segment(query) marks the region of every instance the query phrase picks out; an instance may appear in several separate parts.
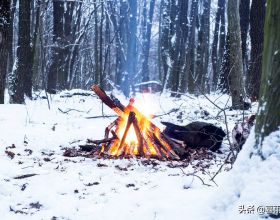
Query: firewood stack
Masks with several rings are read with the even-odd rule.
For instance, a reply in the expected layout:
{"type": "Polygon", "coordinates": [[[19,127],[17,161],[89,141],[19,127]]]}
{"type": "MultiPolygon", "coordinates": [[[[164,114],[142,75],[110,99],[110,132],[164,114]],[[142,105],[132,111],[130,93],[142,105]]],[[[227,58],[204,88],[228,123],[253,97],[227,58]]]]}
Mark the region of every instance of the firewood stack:
{"type": "Polygon", "coordinates": [[[118,114],[118,118],[107,127],[105,131],[105,136],[103,140],[93,141],[100,144],[100,148],[97,153],[119,158],[126,157],[137,157],[154,158],[162,160],[177,160],[184,159],[187,155],[185,149],[180,145],[174,142],[162,133],[158,127],[153,123],[137,109],[133,105],[134,101],[132,98],[127,106],[122,105],[115,97],[110,97],[97,85],[93,85],[91,88],[106,105],[118,114]],[[112,137],[108,138],[111,132],[112,137]]]}

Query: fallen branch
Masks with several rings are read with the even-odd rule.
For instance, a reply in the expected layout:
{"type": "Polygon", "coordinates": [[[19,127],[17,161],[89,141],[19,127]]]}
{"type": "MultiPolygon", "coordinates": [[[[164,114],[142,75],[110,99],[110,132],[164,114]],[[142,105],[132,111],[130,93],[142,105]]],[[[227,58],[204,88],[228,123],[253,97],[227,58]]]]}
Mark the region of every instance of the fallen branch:
{"type": "Polygon", "coordinates": [[[118,115],[100,115],[98,116],[93,116],[85,117],[85,119],[92,119],[103,118],[107,118],[118,117],[118,115]]]}
{"type": "Polygon", "coordinates": [[[208,186],[213,186],[209,184],[206,184],[202,178],[194,173],[195,172],[191,173],[188,173],[190,174],[185,173],[183,169],[181,167],[180,169],[184,175],[189,176],[197,177],[202,183],[203,185],[208,186]]]}
{"type": "Polygon", "coordinates": [[[174,109],[171,109],[169,112],[161,114],[155,115],[154,118],[160,117],[163,116],[168,115],[174,112],[176,112],[180,109],[178,108],[174,109]]]}
{"type": "Polygon", "coordinates": [[[59,111],[65,114],[67,114],[71,111],[74,111],[82,113],[87,113],[91,110],[87,111],[87,112],[75,109],[69,109],[63,110],[59,108],[58,109],[59,111]]]}
{"type": "Polygon", "coordinates": [[[224,162],[220,167],[218,170],[210,180],[213,181],[214,181],[214,178],[219,174],[223,167],[227,162],[232,153],[232,150],[228,155],[224,162]]]}
{"type": "Polygon", "coordinates": [[[117,139],[117,137],[110,137],[112,138],[107,138],[100,140],[92,140],[88,139],[87,142],[90,143],[98,145],[103,143],[107,143],[112,141],[113,140],[117,139]]]}
{"type": "Polygon", "coordinates": [[[28,178],[39,174],[23,174],[25,175],[20,175],[13,178],[16,179],[21,179],[28,178]]]}
{"type": "Polygon", "coordinates": [[[75,96],[89,96],[96,97],[96,95],[92,93],[88,92],[75,92],[73,93],[67,93],[60,95],[60,98],[69,98],[75,96]]]}

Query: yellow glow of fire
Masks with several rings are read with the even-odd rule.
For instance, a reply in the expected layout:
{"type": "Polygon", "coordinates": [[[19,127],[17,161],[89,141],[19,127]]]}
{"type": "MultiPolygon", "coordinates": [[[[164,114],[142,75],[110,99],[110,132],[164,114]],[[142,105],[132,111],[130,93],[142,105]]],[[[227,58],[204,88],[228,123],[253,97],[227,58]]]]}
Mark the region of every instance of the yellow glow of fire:
{"type": "MultiPolygon", "coordinates": [[[[154,147],[153,148],[153,143],[150,143],[150,139],[147,138],[148,134],[148,129],[150,125],[150,121],[153,117],[152,111],[156,108],[153,108],[154,104],[150,95],[151,94],[142,94],[136,101],[133,105],[139,110],[140,114],[137,114],[135,111],[139,127],[141,131],[144,138],[147,142],[149,149],[144,148],[143,150],[145,154],[158,155],[154,147]]],[[[125,110],[123,117],[120,120],[116,129],[116,133],[119,139],[118,141],[113,141],[112,146],[109,151],[109,155],[118,155],[120,149],[118,148],[121,140],[125,131],[127,125],[127,121],[130,111],[129,105],[125,110]]],[[[126,146],[128,146],[125,150],[125,154],[138,155],[138,150],[137,148],[139,144],[136,133],[133,125],[132,124],[128,131],[125,141],[126,146]]]]}

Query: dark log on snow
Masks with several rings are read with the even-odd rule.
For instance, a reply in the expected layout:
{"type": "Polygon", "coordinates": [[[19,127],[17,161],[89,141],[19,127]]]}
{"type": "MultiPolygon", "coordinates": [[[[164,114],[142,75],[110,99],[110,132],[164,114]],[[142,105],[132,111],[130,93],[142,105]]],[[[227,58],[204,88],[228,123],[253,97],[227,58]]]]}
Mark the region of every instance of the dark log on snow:
{"type": "Polygon", "coordinates": [[[185,143],[186,147],[194,148],[199,148],[203,147],[211,150],[212,151],[217,151],[221,146],[223,139],[226,135],[226,133],[220,128],[212,124],[204,122],[200,122],[196,121],[198,122],[193,122],[189,124],[186,126],[181,126],[177,125],[167,122],[162,122],[166,127],[163,133],[169,137],[177,140],[182,141],[185,143]]]}

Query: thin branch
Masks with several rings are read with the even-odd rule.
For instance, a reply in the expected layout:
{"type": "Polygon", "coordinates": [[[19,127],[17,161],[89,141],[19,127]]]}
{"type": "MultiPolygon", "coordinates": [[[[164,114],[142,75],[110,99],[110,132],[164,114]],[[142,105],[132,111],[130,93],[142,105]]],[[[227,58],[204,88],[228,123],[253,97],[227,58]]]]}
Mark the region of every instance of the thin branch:
{"type": "Polygon", "coordinates": [[[85,119],[91,119],[104,118],[109,118],[118,117],[118,115],[100,115],[98,116],[93,116],[85,117],[85,119]]]}
{"type": "Polygon", "coordinates": [[[223,167],[225,165],[229,158],[232,153],[232,150],[228,155],[224,162],[220,167],[213,177],[209,180],[214,181],[214,178],[219,174],[223,167]]]}
{"type": "Polygon", "coordinates": [[[202,178],[194,173],[195,172],[191,173],[188,173],[188,174],[184,172],[185,171],[181,168],[179,168],[182,172],[184,175],[189,176],[197,177],[202,183],[203,185],[208,186],[213,186],[209,184],[206,184],[202,178]]]}

